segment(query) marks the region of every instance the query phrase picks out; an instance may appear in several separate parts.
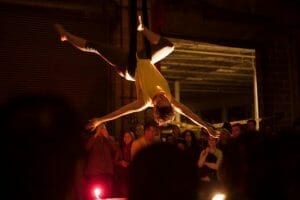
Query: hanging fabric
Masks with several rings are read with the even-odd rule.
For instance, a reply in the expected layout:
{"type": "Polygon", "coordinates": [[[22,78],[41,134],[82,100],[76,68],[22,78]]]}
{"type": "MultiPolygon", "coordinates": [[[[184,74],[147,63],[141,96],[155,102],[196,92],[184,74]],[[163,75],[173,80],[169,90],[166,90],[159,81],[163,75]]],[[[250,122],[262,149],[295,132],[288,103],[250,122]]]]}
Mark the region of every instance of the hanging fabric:
{"type": "Polygon", "coordinates": [[[136,61],[137,43],[137,32],[136,28],[137,24],[137,0],[130,0],[129,3],[129,10],[128,8],[129,14],[128,12],[129,16],[129,64],[132,65],[136,65],[136,61]]]}
{"type": "MultiPolygon", "coordinates": [[[[149,25],[148,9],[147,0],[143,0],[142,3],[142,18],[144,26],[150,28],[149,25]]],[[[151,58],[151,48],[150,44],[148,40],[144,38],[144,47],[146,52],[146,56],[147,58],[151,58]]]]}

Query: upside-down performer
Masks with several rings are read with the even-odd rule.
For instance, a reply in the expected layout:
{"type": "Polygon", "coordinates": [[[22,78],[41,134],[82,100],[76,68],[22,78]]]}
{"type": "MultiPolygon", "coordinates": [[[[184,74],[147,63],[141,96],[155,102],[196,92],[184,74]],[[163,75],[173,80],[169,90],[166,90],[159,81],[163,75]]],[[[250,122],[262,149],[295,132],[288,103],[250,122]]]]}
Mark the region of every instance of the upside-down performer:
{"type": "Polygon", "coordinates": [[[174,49],[174,45],[165,38],[151,31],[147,28],[143,26],[141,18],[140,16],[137,31],[142,33],[147,38],[151,44],[151,58],[147,58],[145,55],[145,51],[138,52],[136,58],[136,63],[133,64],[129,62],[128,55],[126,53],[102,44],[97,44],[80,37],[74,35],[64,29],[62,25],[56,24],[55,26],[61,37],[61,41],[68,41],[74,46],[82,51],[94,53],[101,57],[103,59],[118,72],[118,74],[127,80],[135,82],[137,99],[133,102],[126,105],[102,117],[92,119],[87,127],[91,130],[93,130],[101,124],[132,113],[142,111],[149,107],[153,107],[154,120],[161,125],[169,122],[174,119],[174,111],[175,111],[185,116],[198,125],[205,128],[213,137],[217,137],[213,128],[187,107],[176,100],[171,94],[168,83],[159,71],[154,65],[171,53],[174,49]]]}

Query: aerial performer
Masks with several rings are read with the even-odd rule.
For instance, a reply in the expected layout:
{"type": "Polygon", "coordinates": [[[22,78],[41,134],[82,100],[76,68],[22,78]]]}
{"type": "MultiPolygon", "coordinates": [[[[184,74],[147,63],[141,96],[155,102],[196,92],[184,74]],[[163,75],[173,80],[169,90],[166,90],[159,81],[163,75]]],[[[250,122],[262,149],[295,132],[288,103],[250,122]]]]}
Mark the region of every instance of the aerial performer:
{"type": "Polygon", "coordinates": [[[129,81],[134,81],[136,88],[136,93],[137,99],[134,101],[104,116],[92,119],[87,126],[92,132],[100,125],[107,122],[129,114],[142,111],[149,107],[153,107],[153,119],[160,125],[162,125],[170,122],[174,119],[175,115],[174,111],[185,116],[200,127],[204,127],[209,133],[211,136],[216,137],[216,133],[211,125],[203,120],[184,105],[176,100],[171,94],[169,86],[166,80],[154,64],[160,61],[174,51],[174,45],[167,39],[153,32],[143,25],[140,15],[138,21],[137,31],[143,34],[150,43],[151,45],[151,57],[146,56],[145,49],[136,53],[136,63],[129,62],[129,54],[115,48],[103,44],[95,43],[75,35],[65,30],[63,26],[59,24],[54,25],[60,36],[61,41],[67,41],[80,50],[86,52],[90,52],[98,55],[112,67],[114,68],[119,75],[129,81]]]}

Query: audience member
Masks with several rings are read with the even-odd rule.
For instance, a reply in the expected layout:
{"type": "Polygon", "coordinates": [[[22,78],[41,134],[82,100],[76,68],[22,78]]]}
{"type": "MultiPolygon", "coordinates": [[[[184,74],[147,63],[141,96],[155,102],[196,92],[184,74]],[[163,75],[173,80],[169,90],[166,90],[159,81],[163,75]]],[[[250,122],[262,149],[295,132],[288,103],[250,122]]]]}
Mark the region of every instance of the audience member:
{"type": "Polygon", "coordinates": [[[203,150],[207,148],[208,144],[208,140],[210,136],[209,134],[205,128],[201,128],[200,133],[199,142],[198,140],[199,146],[199,152],[201,152],[203,150]]]}
{"type": "Polygon", "coordinates": [[[134,158],[130,166],[130,175],[129,196],[128,200],[184,200],[195,200],[197,196],[197,169],[190,157],[186,155],[183,151],[181,151],[175,146],[161,143],[150,146],[140,151],[134,158]]]}
{"type": "Polygon", "coordinates": [[[143,136],[144,132],[144,125],[140,123],[138,123],[135,128],[135,136],[137,139],[143,136]]]}
{"type": "Polygon", "coordinates": [[[154,143],[155,136],[158,130],[158,126],[156,122],[152,121],[151,121],[147,123],[144,128],[144,132],[143,136],[134,141],[131,148],[131,160],[135,156],[137,152],[146,147],[154,143]]]}
{"type": "Polygon", "coordinates": [[[176,139],[176,144],[179,149],[183,151],[187,150],[186,149],[186,143],[184,139],[179,137],[179,138],[176,139]]]}
{"type": "Polygon", "coordinates": [[[222,128],[227,129],[231,135],[232,130],[232,126],[231,126],[230,122],[227,121],[223,123],[222,128]]]}
{"type": "Polygon", "coordinates": [[[176,139],[174,135],[172,134],[167,134],[166,137],[166,143],[172,145],[176,145],[176,139]]]}
{"type": "Polygon", "coordinates": [[[252,131],[250,132],[255,131],[257,130],[256,124],[256,121],[254,119],[250,119],[248,120],[247,121],[247,131],[252,131]]]}
{"type": "Polygon", "coordinates": [[[229,131],[226,129],[223,128],[220,130],[220,134],[219,139],[217,145],[217,146],[222,152],[226,151],[226,147],[227,148],[229,143],[231,139],[231,135],[229,131]]]}
{"type": "Polygon", "coordinates": [[[48,200],[78,199],[79,197],[71,193],[75,185],[74,178],[74,173],[77,161],[81,158],[83,151],[80,134],[80,129],[83,128],[76,112],[65,100],[60,97],[48,95],[33,94],[20,96],[12,99],[1,107],[0,122],[0,131],[3,137],[1,146],[4,150],[4,155],[2,160],[3,174],[2,179],[3,183],[1,196],[4,198],[15,199],[27,199],[36,200],[41,199],[48,200]]]}
{"type": "Polygon", "coordinates": [[[117,154],[116,161],[116,184],[114,184],[117,189],[117,196],[126,197],[128,194],[128,184],[129,172],[128,170],[131,159],[131,147],[134,140],[134,134],[131,132],[125,132],[122,136],[122,140],[120,144],[120,148],[117,154]]]}
{"type": "Polygon", "coordinates": [[[86,148],[88,155],[86,166],[84,174],[85,174],[85,190],[87,199],[93,198],[92,194],[95,186],[97,185],[101,186],[103,192],[100,197],[112,197],[112,188],[114,173],[114,167],[116,152],[116,148],[115,143],[113,139],[109,134],[105,126],[106,125],[102,125],[97,127],[95,135],[92,135],[88,140],[86,144],[86,148]]]}
{"type": "Polygon", "coordinates": [[[173,125],[172,128],[173,136],[174,134],[175,138],[177,138],[181,136],[181,132],[180,128],[176,125],[173,125]]]}
{"type": "Polygon", "coordinates": [[[199,147],[197,142],[196,137],[193,131],[189,130],[185,130],[183,133],[183,136],[185,140],[186,144],[186,148],[185,148],[188,155],[192,156],[191,157],[194,161],[194,162],[196,166],[199,156],[199,147]]]}
{"type": "Polygon", "coordinates": [[[215,188],[219,187],[219,179],[218,170],[223,158],[223,154],[221,150],[217,148],[216,143],[217,145],[217,139],[209,136],[208,141],[208,147],[201,152],[200,155],[198,162],[199,171],[200,183],[200,193],[202,197],[202,198],[210,196],[210,195],[215,188]]]}
{"type": "Polygon", "coordinates": [[[297,132],[300,132],[300,117],[296,118],[295,119],[293,122],[292,129],[297,132]]]}
{"type": "Polygon", "coordinates": [[[234,138],[238,138],[242,133],[242,125],[240,123],[236,123],[232,125],[232,132],[231,137],[234,138]]]}
{"type": "Polygon", "coordinates": [[[275,136],[276,133],[275,132],[272,127],[272,122],[269,120],[270,121],[264,120],[260,122],[260,131],[259,131],[262,135],[266,137],[270,137],[275,136]]]}
{"type": "Polygon", "coordinates": [[[290,200],[298,198],[299,176],[298,170],[300,167],[300,157],[298,152],[299,134],[288,132],[282,132],[275,136],[269,137],[264,137],[260,135],[255,135],[248,133],[241,135],[237,140],[233,140],[229,146],[228,151],[224,153],[224,158],[220,170],[222,171],[221,176],[227,191],[227,200],[244,199],[281,199],[290,200]]]}

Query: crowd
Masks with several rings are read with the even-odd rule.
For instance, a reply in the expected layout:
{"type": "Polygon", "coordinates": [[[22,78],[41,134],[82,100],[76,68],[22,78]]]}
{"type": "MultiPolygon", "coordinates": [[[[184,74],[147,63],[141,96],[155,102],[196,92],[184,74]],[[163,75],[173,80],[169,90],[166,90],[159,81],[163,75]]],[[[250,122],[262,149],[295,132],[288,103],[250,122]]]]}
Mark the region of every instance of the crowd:
{"type": "Polygon", "coordinates": [[[254,120],[249,120],[246,125],[225,123],[218,139],[210,137],[204,128],[198,136],[191,130],[182,130],[174,124],[163,130],[153,121],[143,124],[138,124],[134,130],[127,130],[122,132],[119,139],[113,136],[104,125],[98,127],[93,135],[82,134],[80,127],[84,127],[74,110],[64,99],[47,95],[33,95],[16,98],[1,107],[1,121],[2,144],[4,155],[2,164],[4,168],[4,195],[14,199],[22,198],[31,199],[94,199],[100,197],[126,197],[131,200],[144,199],[210,199],[215,192],[224,192],[228,199],[264,199],[272,197],[279,199],[294,199],[297,195],[299,160],[298,146],[299,136],[299,124],[295,123],[289,130],[275,133],[270,127],[264,126],[258,131],[254,120]],[[98,186],[98,193],[93,193],[98,186]]]}

